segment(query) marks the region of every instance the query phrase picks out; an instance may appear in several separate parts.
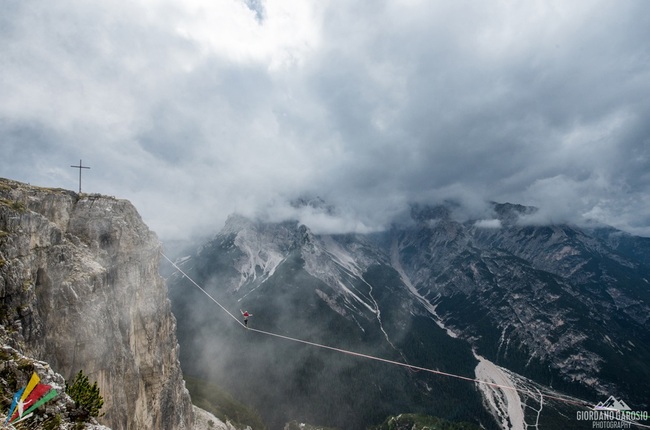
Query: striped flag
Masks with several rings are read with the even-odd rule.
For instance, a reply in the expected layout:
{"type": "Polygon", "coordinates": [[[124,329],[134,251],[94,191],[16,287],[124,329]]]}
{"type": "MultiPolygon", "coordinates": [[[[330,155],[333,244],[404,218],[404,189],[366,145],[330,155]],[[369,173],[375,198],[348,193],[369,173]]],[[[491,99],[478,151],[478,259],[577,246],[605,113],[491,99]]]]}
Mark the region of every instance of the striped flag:
{"type": "Polygon", "coordinates": [[[26,387],[23,388],[14,395],[12,404],[4,424],[17,422],[27,418],[32,415],[33,411],[48,401],[52,399],[59,393],[50,386],[45,384],[40,384],[40,379],[34,371],[26,387]],[[26,406],[28,409],[24,410],[26,406]]]}

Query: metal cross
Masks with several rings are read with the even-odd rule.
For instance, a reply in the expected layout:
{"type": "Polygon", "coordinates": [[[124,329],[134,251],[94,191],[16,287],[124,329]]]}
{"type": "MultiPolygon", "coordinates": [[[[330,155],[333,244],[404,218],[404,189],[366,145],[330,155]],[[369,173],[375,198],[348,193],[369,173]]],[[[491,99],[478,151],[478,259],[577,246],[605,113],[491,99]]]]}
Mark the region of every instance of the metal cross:
{"type": "Polygon", "coordinates": [[[77,168],[79,169],[79,194],[81,194],[81,173],[82,169],[90,169],[90,167],[83,166],[82,163],[82,161],[81,158],[78,166],[71,165],[70,167],[77,168]]]}

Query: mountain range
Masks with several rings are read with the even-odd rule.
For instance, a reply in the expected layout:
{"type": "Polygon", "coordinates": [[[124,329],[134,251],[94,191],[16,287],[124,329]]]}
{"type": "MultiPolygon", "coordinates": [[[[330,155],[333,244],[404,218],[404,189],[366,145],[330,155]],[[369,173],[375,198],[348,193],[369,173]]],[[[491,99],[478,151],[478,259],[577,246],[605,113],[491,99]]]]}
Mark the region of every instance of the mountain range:
{"type": "Polygon", "coordinates": [[[650,370],[650,239],[633,236],[606,226],[542,225],[526,222],[537,209],[509,203],[492,203],[490,216],[484,219],[457,218],[454,205],[411,205],[409,219],[378,232],[363,234],[318,234],[299,221],[263,222],[232,214],[219,234],[179,256],[175,264],[205,291],[200,290],[177,270],[170,274],[167,281],[181,347],[180,359],[184,374],[211,380],[257,410],[271,429],[281,428],[291,420],[344,429],[363,429],[382,423],[389,416],[403,413],[424,414],[487,428],[575,428],[592,426],[575,420],[576,408],[597,404],[611,396],[622,399],[634,410],[648,410],[650,370]],[[286,337],[284,339],[245,329],[213,301],[237,316],[242,309],[252,313],[249,327],[286,337]],[[413,366],[409,368],[286,340],[291,338],[413,366]]]}

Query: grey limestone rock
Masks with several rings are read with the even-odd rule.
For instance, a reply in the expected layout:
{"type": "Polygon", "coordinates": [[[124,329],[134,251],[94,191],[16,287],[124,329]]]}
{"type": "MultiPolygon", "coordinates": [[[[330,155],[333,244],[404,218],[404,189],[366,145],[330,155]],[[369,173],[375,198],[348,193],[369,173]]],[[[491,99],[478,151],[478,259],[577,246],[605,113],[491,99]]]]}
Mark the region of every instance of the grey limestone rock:
{"type": "Polygon", "coordinates": [[[171,310],[164,281],[158,273],[161,245],[154,233],[149,230],[130,202],[101,195],[80,195],[66,190],[40,188],[0,178],[0,323],[11,336],[10,346],[36,359],[49,363],[53,370],[70,379],[80,370],[97,382],[105,402],[100,422],[114,429],[191,429],[194,417],[190,397],[184,383],[178,357],[179,351],[176,335],[176,322],[171,310]]]}

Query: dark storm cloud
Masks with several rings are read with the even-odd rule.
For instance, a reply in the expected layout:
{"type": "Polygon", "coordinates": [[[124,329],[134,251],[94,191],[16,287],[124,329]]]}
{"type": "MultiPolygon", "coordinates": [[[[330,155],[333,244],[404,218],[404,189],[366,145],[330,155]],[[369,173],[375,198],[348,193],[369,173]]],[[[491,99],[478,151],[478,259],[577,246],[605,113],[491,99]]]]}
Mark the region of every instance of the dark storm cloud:
{"type": "Polygon", "coordinates": [[[76,173],[67,167],[82,158],[93,167],[87,176],[89,190],[132,199],[150,226],[166,239],[218,228],[231,211],[274,218],[296,216],[325,231],[380,229],[412,201],[458,200],[480,213],[486,200],[508,201],[539,206],[541,220],[583,222],[590,217],[639,234],[650,234],[649,172],[650,8],[646,1],[556,2],[471,2],[396,0],[370,5],[359,2],[288,2],[278,1],[208,2],[145,1],[121,4],[10,2],[4,10],[0,31],[1,91],[0,139],[7,155],[1,160],[2,176],[43,185],[76,189],[76,173]],[[296,209],[287,202],[304,195],[318,195],[338,206],[336,217],[310,208],[296,209]],[[22,167],[30,159],[36,169],[22,167]]]}
{"type": "MultiPolygon", "coordinates": [[[[358,174],[338,176],[368,189],[367,184],[384,191],[378,183],[384,179],[394,191],[401,190],[410,199],[466,192],[551,207],[571,202],[571,208],[561,208],[561,219],[578,221],[596,207],[611,212],[610,223],[618,210],[610,205],[616,194],[648,188],[636,170],[648,170],[645,130],[629,135],[644,123],[648,86],[641,83],[648,74],[648,57],[644,5],[603,3],[594,8],[578,5],[567,10],[545,8],[544,4],[518,11],[499,4],[484,5],[483,11],[444,10],[456,18],[444,23],[433,6],[425,18],[407,14],[391,19],[383,15],[371,36],[363,32],[357,37],[371,40],[360,57],[348,62],[337,48],[323,62],[349,67],[330,70],[322,84],[323,101],[329,103],[337,130],[348,134],[342,139],[351,144],[349,166],[342,166],[340,172],[350,170],[358,174]],[[394,77],[386,89],[376,75],[388,69],[394,77]],[[637,153],[636,168],[628,170],[632,153],[637,153]]],[[[638,193],[640,207],[644,205],[642,193],[638,193]]]]}

